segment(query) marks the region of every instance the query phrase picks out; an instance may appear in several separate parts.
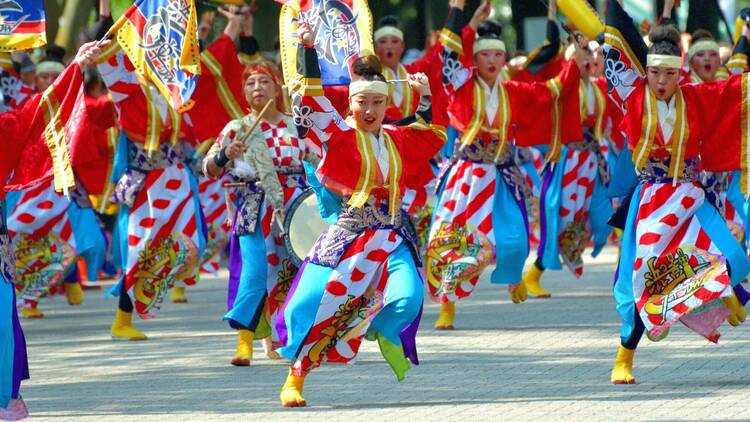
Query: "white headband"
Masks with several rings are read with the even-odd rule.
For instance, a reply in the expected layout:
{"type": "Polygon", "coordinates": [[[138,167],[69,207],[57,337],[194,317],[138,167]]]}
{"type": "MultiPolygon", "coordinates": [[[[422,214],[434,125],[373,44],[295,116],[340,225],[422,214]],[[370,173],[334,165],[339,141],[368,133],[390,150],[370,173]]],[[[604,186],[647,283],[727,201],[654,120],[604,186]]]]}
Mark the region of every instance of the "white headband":
{"type": "Polygon", "coordinates": [[[701,51],[705,51],[707,50],[719,52],[719,47],[718,43],[712,40],[701,40],[692,44],[688,51],[687,56],[688,56],[688,60],[692,59],[694,55],[701,51]]]}
{"type": "Polygon", "coordinates": [[[505,45],[503,41],[498,39],[492,38],[478,38],[473,45],[473,50],[474,54],[478,53],[485,50],[502,50],[504,53],[506,50],[505,45]]]}
{"type": "Polygon", "coordinates": [[[381,38],[388,36],[393,36],[403,41],[404,37],[403,32],[395,26],[384,26],[375,31],[374,36],[374,41],[378,41],[381,38]]]}
{"type": "Polygon", "coordinates": [[[37,65],[36,69],[37,73],[45,73],[52,72],[61,73],[65,70],[65,66],[61,63],[54,61],[42,61],[37,65]]]}
{"type": "Polygon", "coordinates": [[[364,93],[370,93],[379,94],[383,95],[388,96],[388,87],[387,83],[382,81],[377,80],[373,81],[360,80],[352,82],[349,86],[349,97],[359,94],[364,93]]]}
{"type": "Polygon", "coordinates": [[[682,66],[682,60],[680,56],[669,55],[655,54],[647,54],[647,67],[674,68],[679,70],[682,66]]]}

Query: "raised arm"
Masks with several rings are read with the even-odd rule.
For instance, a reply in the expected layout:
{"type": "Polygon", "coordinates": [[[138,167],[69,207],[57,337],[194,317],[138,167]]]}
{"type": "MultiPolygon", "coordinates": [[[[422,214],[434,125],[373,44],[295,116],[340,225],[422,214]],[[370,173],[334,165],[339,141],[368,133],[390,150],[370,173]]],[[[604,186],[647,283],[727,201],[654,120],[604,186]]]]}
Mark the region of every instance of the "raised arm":
{"type": "Polygon", "coordinates": [[[522,68],[533,74],[538,72],[557,57],[558,57],[560,49],[560,31],[556,20],[557,8],[557,4],[556,0],[549,0],[548,11],[548,17],[546,33],[546,38],[542,46],[537,48],[529,54],[526,62],[522,68]]]}
{"type": "Polygon", "coordinates": [[[750,28],[747,24],[742,27],[742,34],[738,39],[733,49],[732,54],[724,65],[728,73],[732,74],[748,72],[750,68],[748,60],[750,56],[750,42],[748,41],[750,38],[750,28]]]}
{"type": "Polygon", "coordinates": [[[292,112],[300,139],[307,139],[322,150],[322,146],[329,140],[334,133],[351,129],[325,96],[322,85],[321,73],[316,50],[314,46],[314,38],[309,26],[305,23],[300,23],[298,29],[302,41],[297,48],[297,73],[301,77],[294,86],[289,87],[292,100],[292,112]]]}
{"type": "Polygon", "coordinates": [[[645,76],[646,59],[648,48],[638,32],[632,19],[623,9],[618,0],[608,0],[607,7],[605,42],[603,48],[605,56],[605,77],[607,78],[609,94],[613,101],[623,110],[625,102],[636,86],[645,76]]]}
{"type": "Polygon", "coordinates": [[[463,12],[463,1],[452,0],[450,9],[446,24],[440,35],[440,42],[443,48],[441,53],[442,65],[442,77],[443,87],[447,94],[452,97],[461,86],[469,80],[471,73],[464,62],[461,60],[464,55],[463,45],[461,36],[460,19],[463,12]]]}

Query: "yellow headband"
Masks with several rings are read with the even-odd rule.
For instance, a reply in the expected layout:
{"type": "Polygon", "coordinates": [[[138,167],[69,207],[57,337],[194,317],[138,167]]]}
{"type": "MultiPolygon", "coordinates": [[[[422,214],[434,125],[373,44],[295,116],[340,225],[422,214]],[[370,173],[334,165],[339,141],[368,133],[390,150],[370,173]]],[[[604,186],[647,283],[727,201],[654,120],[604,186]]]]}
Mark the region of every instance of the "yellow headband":
{"type": "Polygon", "coordinates": [[[393,36],[403,41],[404,38],[403,33],[401,30],[394,26],[384,26],[375,31],[374,36],[374,41],[378,41],[381,38],[387,36],[393,36]]]}
{"type": "Polygon", "coordinates": [[[388,87],[387,83],[378,80],[374,81],[359,80],[351,83],[349,87],[349,97],[359,94],[364,93],[370,93],[379,94],[383,95],[388,96],[388,87]]]}
{"type": "Polygon", "coordinates": [[[680,69],[682,65],[682,60],[680,56],[667,55],[657,54],[647,54],[647,67],[651,67],[670,68],[680,69]]]}
{"type": "Polygon", "coordinates": [[[492,38],[479,38],[474,42],[473,47],[474,54],[478,53],[485,50],[502,50],[504,53],[506,50],[505,45],[503,41],[498,39],[492,38]]]}
{"type": "Polygon", "coordinates": [[[718,43],[712,40],[700,40],[700,41],[693,43],[689,49],[687,54],[688,60],[692,59],[694,55],[701,51],[705,51],[707,50],[719,52],[719,47],[718,43]]]}

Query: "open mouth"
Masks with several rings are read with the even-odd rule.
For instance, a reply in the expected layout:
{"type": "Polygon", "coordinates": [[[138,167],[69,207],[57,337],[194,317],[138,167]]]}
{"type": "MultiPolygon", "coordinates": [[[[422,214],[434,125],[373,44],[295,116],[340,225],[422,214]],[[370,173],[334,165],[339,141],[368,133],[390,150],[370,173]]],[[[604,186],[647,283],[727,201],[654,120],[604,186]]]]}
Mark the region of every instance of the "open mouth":
{"type": "Polygon", "coordinates": [[[666,94],[666,90],[662,88],[658,89],[657,88],[657,93],[658,93],[660,97],[662,97],[666,94]]]}
{"type": "Polygon", "coordinates": [[[491,73],[495,73],[497,69],[495,66],[490,66],[489,68],[489,72],[491,73]]]}
{"type": "Polygon", "coordinates": [[[366,124],[371,125],[375,123],[377,119],[370,117],[363,119],[366,124]]]}
{"type": "Polygon", "coordinates": [[[389,59],[391,59],[393,57],[393,53],[389,51],[386,53],[386,57],[389,59]]]}
{"type": "Polygon", "coordinates": [[[712,66],[710,65],[705,65],[704,68],[705,72],[711,72],[712,70],[712,66]]]}

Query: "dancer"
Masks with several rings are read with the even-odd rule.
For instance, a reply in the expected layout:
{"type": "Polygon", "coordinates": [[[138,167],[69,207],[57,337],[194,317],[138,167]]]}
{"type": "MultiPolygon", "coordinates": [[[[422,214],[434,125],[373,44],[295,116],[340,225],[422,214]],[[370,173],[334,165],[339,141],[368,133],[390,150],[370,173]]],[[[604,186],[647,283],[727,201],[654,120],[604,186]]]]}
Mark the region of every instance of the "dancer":
{"type": "MultiPolygon", "coordinates": [[[[507,284],[514,304],[526,300],[526,287],[520,283],[524,262],[528,254],[529,238],[525,199],[531,193],[514,159],[512,137],[515,132],[517,144],[521,140],[544,142],[554,139],[551,150],[559,152],[559,129],[554,113],[558,113],[556,98],[572,98],[577,105],[579,68],[572,60],[565,65],[559,77],[546,82],[526,83],[499,80],[498,76],[505,63],[505,46],[500,38],[501,26],[493,21],[485,21],[478,28],[478,37],[473,46],[473,59],[478,69],[473,74],[457,66],[461,52],[456,49],[457,43],[446,43],[447,56],[445,60],[446,88],[452,93],[451,124],[460,134],[450,162],[441,170],[439,198],[431,228],[426,260],[426,270],[431,298],[441,303],[440,315],[434,326],[438,329],[453,329],[455,313],[455,302],[470,295],[483,269],[494,259],[498,264],[491,276],[491,284],[507,284]]],[[[449,16],[446,38],[457,40],[457,24],[461,11],[454,7],[449,16]]]]}
{"type": "Polygon", "coordinates": [[[153,318],[168,292],[178,283],[194,284],[205,243],[205,228],[199,203],[197,181],[188,167],[185,145],[180,139],[181,117],[151,83],[143,85],[131,70],[133,66],[123,52],[114,47],[104,53],[97,63],[117,108],[121,129],[112,172],[112,180],[117,180],[112,199],[120,205],[116,228],[113,234],[113,256],[119,256],[123,277],[109,292],[120,298],[111,330],[113,339],[132,340],[145,340],[147,336],[132,326],[132,314],[134,309],[141,318],[153,318]]]}
{"type": "Polygon", "coordinates": [[[302,393],[305,376],[324,361],[346,363],[354,360],[363,337],[378,341],[381,351],[399,379],[403,379],[409,366],[407,357],[416,364],[415,336],[422,305],[422,282],[417,267],[418,258],[415,241],[402,224],[401,193],[407,188],[421,188],[429,180],[429,161],[442,145],[442,141],[425,123],[429,118],[429,84],[423,74],[409,75],[409,85],[416,89],[421,99],[416,122],[408,127],[382,125],[387,105],[388,86],[381,72],[381,64],[375,56],[360,57],[353,64],[353,80],[349,89],[351,115],[344,121],[337,114],[320,90],[320,70],[310,28],[304,23],[298,27],[303,45],[298,50],[298,66],[304,80],[293,106],[295,110],[310,109],[310,113],[295,116],[301,135],[318,141],[324,139],[324,155],[316,173],[322,185],[314,185],[327,215],[336,217],[336,223],[320,238],[300,269],[276,323],[283,346],[277,351],[294,362],[279,396],[284,407],[306,406],[302,393]]]}
{"type": "Polygon", "coordinates": [[[592,256],[596,257],[606,244],[612,229],[607,223],[612,213],[612,204],[606,193],[610,178],[608,157],[602,147],[608,103],[605,90],[597,79],[594,52],[588,47],[592,44],[579,33],[579,43],[586,46],[581,67],[581,79],[579,85],[579,95],[581,106],[578,111],[569,111],[578,115],[583,123],[583,131],[574,135],[576,141],[565,145],[561,150],[559,162],[552,166],[546,166],[542,174],[542,188],[540,194],[541,238],[535,262],[524,275],[523,280],[530,293],[538,297],[551,297],[550,293],[541,286],[540,278],[546,269],[562,270],[562,262],[577,278],[583,274],[583,252],[593,240],[592,256]]]}
{"type": "MultiPolygon", "coordinates": [[[[612,98],[625,109],[623,127],[637,173],[636,184],[629,198],[618,211],[619,220],[624,220],[622,248],[615,280],[614,293],[618,312],[622,320],[621,341],[611,375],[613,384],[635,384],[632,365],[635,349],[645,331],[651,340],[662,340],[677,320],[714,343],[719,339],[718,327],[726,320],[733,326],[745,320],[744,297],[737,298],[734,292],[741,293],[738,284],[750,271],[750,261],[714,206],[708,201],[699,181],[699,165],[710,171],[747,170],[737,157],[747,155],[745,133],[741,128],[747,125],[744,105],[748,99],[746,87],[748,74],[734,75],[727,80],[708,84],[679,85],[681,63],[680,34],[674,26],[657,26],[649,34],[652,45],[646,48],[631,19],[616,0],[610,0],[608,4],[606,44],[605,48],[607,67],[615,70],[607,75],[612,98]]],[[[750,29],[743,27],[743,36],[750,34],[750,29]]]]}
{"type": "MultiPolygon", "coordinates": [[[[25,341],[17,314],[14,284],[16,271],[13,248],[6,223],[7,214],[4,195],[7,188],[6,184],[12,172],[13,176],[11,183],[17,186],[34,185],[47,178],[52,177],[52,157],[44,138],[44,113],[40,112],[46,105],[40,103],[40,97],[28,100],[21,109],[0,113],[0,150],[4,151],[0,156],[0,346],[0,420],[18,420],[28,416],[28,411],[20,395],[20,386],[22,381],[29,378],[25,341]]],[[[94,42],[82,45],[74,61],[57,81],[59,85],[50,87],[49,92],[44,93],[45,98],[55,97],[59,100],[60,108],[71,109],[74,98],[68,97],[72,92],[75,97],[82,82],[82,65],[95,59],[100,52],[94,42]]]]}
{"type": "Polygon", "coordinates": [[[230,363],[237,366],[249,366],[252,360],[252,342],[260,321],[266,319],[272,325],[298,271],[283,245],[282,235],[285,210],[307,186],[304,175],[303,160],[317,166],[318,158],[291,130],[295,128],[292,116],[282,113],[281,86],[273,71],[268,65],[257,64],[246,68],[242,75],[245,98],[253,111],[243,118],[231,121],[225,128],[203,161],[205,174],[215,178],[227,175],[230,182],[233,211],[230,251],[230,277],[227,304],[229,310],[224,318],[238,333],[237,353],[230,363]]]}
{"type": "MultiPolygon", "coordinates": [[[[55,191],[52,180],[46,180],[8,195],[6,203],[8,212],[7,221],[8,232],[15,245],[15,257],[18,268],[16,279],[17,294],[23,299],[22,314],[24,318],[40,318],[45,315],[38,307],[39,300],[60,282],[64,285],[67,300],[70,305],[80,305],[83,300],[83,291],[74,273],[76,260],[80,257],[85,259],[88,279],[96,280],[105,255],[106,241],[95,216],[85,187],[94,180],[83,166],[78,151],[71,151],[71,159],[75,168],[77,185],[66,194],[55,191]]],[[[62,59],[66,51],[60,47],[52,45],[47,47],[47,56],[38,64],[36,85],[40,91],[36,96],[41,96],[65,69],[62,59]]],[[[79,119],[79,133],[93,119],[90,114],[81,111],[79,119]]],[[[85,161],[92,164],[91,168],[102,167],[95,156],[85,161]]]]}

